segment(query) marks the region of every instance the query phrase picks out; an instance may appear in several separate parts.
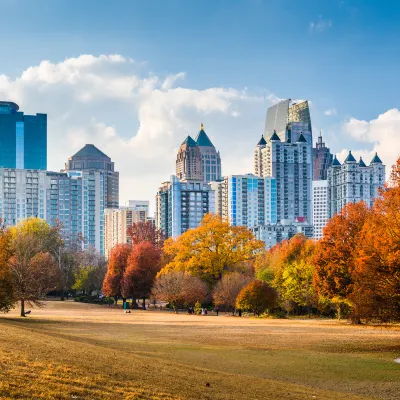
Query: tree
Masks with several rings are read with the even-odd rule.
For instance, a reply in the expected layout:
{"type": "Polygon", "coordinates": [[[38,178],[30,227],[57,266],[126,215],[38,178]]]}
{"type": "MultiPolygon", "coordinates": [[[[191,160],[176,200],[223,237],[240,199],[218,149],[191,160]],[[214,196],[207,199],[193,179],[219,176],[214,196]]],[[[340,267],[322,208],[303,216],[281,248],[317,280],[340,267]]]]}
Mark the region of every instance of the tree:
{"type": "Polygon", "coordinates": [[[15,294],[13,284],[12,274],[8,264],[9,258],[11,257],[10,242],[10,235],[0,221],[0,286],[0,312],[8,312],[12,308],[15,303],[15,294]]]}
{"type": "Polygon", "coordinates": [[[21,304],[21,316],[25,316],[25,303],[31,304],[42,305],[41,301],[47,293],[57,288],[59,280],[59,273],[53,257],[49,254],[49,239],[51,236],[51,230],[47,222],[37,218],[30,218],[23,221],[16,226],[9,228],[10,236],[10,246],[11,256],[8,263],[12,276],[15,295],[21,304]]]}
{"type": "Polygon", "coordinates": [[[157,248],[162,248],[164,241],[164,235],[162,230],[156,228],[154,224],[150,221],[143,222],[139,221],[141,222],[133,223],[127,230],[128,237],[130,235],[132,245],[134,246],[142,242],[146,241],[150,243],[157,248]]]}
{"type": "Polygon", "coordinates": [[[354,307],[357,318],[376,319],[384,322],[400,320],[400,157],[392,171],[392,186],[381,192],[382,197],[377,199],[360,234],[353,277],[354,284],[353,289],[349,297],[354,307]]]}
{"type": "Polygon", "coordinates": [[[185,303],[192,304],[199,302],[201,303],[206,298],[208,290],[206,285],[200,278],[194,277],[183,271],[171,271],[164,274],[159,274],[156,279],[152,291],[152,297],[159,300],[168,302],[173,308],[176,314],[185,303]]]}
{"type": "Polygon", "coordinates": [[[111,250],[108,262],[107,271],[105,278],[103,282],[102,292],[106,295],[115,298],[115,304],[122,295],[122,282],[124,274],[128,264],[128,259],[132,251],[132,247],[127,244],[118,244],[111,250]]]}
{"type": "Polygon", "coordinates": [[[324,237],[317,243],[314,261],[315,267],[313,283],[320,297],[326,298],[337,305],[339,319],[341,315],[342,304],[346,304],[351,305],[349,299],[353,290],[354,283],[353,274],[356,265],[355,259],[362,229],[370,213],[370,211],[364,202],[347,204],[341,211],[329,220],[324,230],[324,237]]]}
{"type": "Polygon", "coordinates": [[[154,246],[151,242],[143,241],[134,246],[134,247],[128,258],[128,265],[125,271],[122,282],[122,293],[124,297],[143,298],[143,305],[146,298],[149,295],[155,278],[160,269],[160,261],[161,257],[160,250],[154,246]]]}
{"type": "Polygon", "coordinates": [[[171,271],[184,271],[194,276],[199,277],[212,286],[227,272],[240,271],[243,267],[242,263],[253,260],[257,252],[264,248],[264,242],[255,239],[253,234],[245,227],[241,226],[233,227],[228,222],[223,222],[218,215],[207,214],[203,219],[200,226],[194,229],[190,229],[184,233],[175,240],[171,238],[166,241],[164,245],[164,252],[173,258],[162,270],[163,273],[171,271]]]}
{"type": "Polygon", "coordinates": [[[90,248],[89,250],[77,252],[76,256],[79,267],[74,271],[75,282],[72,289],[81,290],[84,294],[89,295],[94,291],[100,291],[106,272],[106,262],[103,256],[98,253],[94,249],[90,248]]]}
{"type": "Polygon", "coordinates": [[[276,307],[277,303],[277,295],[276,290],[266,283],[258,280],[255,280],[243,288],[240,292],[237,298],[236,303],[236,307],[242,309],[246,309],[251,310],[254,314],[258,316],[262,313],[269,309],[276,307]]]}
{"type": "Polygon", "coordinates": [[[236,299],[241,290],[250,283],[253,279],[252,277],[236,272],[232,272],[234,273],[229,273],[223,276],[221,280],[216,284],[212,293],[213,301],[216,306],[220,306],[222,305],[231,309],[234,315],[235,311],[236,299]]]}

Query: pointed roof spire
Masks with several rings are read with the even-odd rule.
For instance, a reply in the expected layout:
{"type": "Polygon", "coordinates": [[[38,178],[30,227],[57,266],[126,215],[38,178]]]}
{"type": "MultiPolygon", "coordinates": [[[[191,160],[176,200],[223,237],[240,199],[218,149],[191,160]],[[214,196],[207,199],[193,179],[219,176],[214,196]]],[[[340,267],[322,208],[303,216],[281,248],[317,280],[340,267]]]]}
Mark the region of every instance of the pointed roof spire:
{"type": "Polygon", "coordinates": [[[303,135],[303,133],[301,133],[297,141],[299,143],[307,143],[307,141],[303,135]]]}
{"type": "Polygon", "coordinates": [[[197,143],[193,140],[194,139],[190,137],[192,136],[187,136],[186,138],[181,145],[183,145],[185,144],[189,147],[196,147],[197,145],[197,143]]]}
{"type": "Polygon", "coordinates": [[[363,162],[362,157],[360,157],[359,164],[360,167],[366,167],[366,165],[364,161],[363,162]]]}
{"type": "Polygon", "coordinates": [[[274,130],[274,132],[272,136],[270,137],[270,141],[281,141],[279,137],[276,132],[276,130],[274,130]]]}
{"type": "Polygon", "coordinates": [[[349,153],[346,159],[345,158],[345,162],[356,162],[356,160],[352,154],[350,150],[349,153]]]}
{"type": "Polygon", "coordinates": [[[336,156],[336,154],[333,160],[331,165],[334,166],[341,166],[340,162],[339,161],[336,156]]]}
{"type": "Polygon", "coordinates": [[[382,162],[377,153],[375,153],[375,155],[371,161],[370,165],[371,164],[378,163],[382,164],[382,162]]]}
{"type": "Polygon", "coordinates": [[[201,123],[200,126],[200,130],[197,135],[195,140],[196,140],[198,146],[209,147],[214,147],[214,146],[209,138],[205,132],[203,123],[201,123]]]}
{"type": "Polygon", "coordinates": [[[256,144],[259,146],[266,145],[267,143],[265,139],[264,140],[264,135],[262,135],[260,141],[256,144]]]}

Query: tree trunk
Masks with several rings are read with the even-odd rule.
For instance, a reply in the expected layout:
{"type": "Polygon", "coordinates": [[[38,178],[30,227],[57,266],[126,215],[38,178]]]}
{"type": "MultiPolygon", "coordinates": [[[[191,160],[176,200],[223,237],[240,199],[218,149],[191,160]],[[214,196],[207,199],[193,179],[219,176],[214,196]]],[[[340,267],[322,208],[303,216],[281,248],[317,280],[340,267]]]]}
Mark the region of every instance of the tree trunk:
{"type": "Polygon", "coordinates": [[[310,318],[311,314],[311,308],[312,307],[308,306],[308,318],[310,318]]]}
{"type": "Polygon", "coordinates": [[[21,299],[21,310],[20,315],[21,317],[25,317],[25,304],[24,299],[21,299]]]}
{"type": "Polygon", "coordinates": [[[145,297],[143,297],[143,301],[142,306],[143,310],[146,310],[145,301],[145,297]]]}
{"type": "Polygon", "coordinates": [[[65,292],[63,287],[61,290],[61,299],[59,300],[64,301],[65,299],[65,292]]]}

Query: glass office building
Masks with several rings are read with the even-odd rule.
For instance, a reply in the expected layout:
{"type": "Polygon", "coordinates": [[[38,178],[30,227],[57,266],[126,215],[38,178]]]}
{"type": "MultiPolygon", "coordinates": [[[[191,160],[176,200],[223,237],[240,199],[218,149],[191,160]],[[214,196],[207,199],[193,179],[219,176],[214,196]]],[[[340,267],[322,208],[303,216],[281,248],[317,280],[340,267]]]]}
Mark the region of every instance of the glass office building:
{"type": "Polygon", "coordinates": [[[30,169],[35,170],[47,170],[47,114],[26,115],[19,111],[19,107],[16,103],[0,101],[0,168],[30,169]]]}

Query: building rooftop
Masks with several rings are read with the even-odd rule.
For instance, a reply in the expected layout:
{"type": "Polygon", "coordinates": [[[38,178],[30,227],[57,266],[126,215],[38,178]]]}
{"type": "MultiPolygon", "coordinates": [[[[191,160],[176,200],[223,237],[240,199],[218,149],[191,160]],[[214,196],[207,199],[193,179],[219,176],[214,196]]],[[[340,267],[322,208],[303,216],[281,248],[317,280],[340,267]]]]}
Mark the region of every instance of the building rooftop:
{"type": "Polygon", "coordinates": [[[13,113],[17,112],[19,110],[19,106],[16,103],[12,102],[4,101],[0,101],[0,109],[8,109],[13,113]]]}
{"type": "Polygon", "coordinates": [[[110,160],[110,157],[109,157],[92,144],[86,144],[85,146],[74,155],[70,158],[88,158],[97,157],[106,158],[110,160]]]}
{"type": "Polygon", "coordinates": [[[270,141],[281,141],[275,130],[274,131],[274,132],[272,136],[270,137],[270,141]]]}
{"type": "Polygon", "coordinates": [[[345,158],[345,162],[356,162],[356,160],[352,154],[350,150],[349,153],[346,159],[345,158]]]}
{"type": "Polygon", "coordinates": [[[186,138],[181,145],[187,144],[186,145],[189,147],[196,147],[197,145],[197,144],[193,139],[191,136],[187,136],[186,138]]]}
{"type": "Polygon", "coordinates": [[[201,122],[200,129],[195,139],[198,146],[209,147],[214,147],[214,146],[209,138],[206,133],[205,133],[203,124],[201,122]]]}
{"type": "Polygon", "coordinates": [[[335,156],[333,160],[331,165],[334,166],[341,166],[341,164],[337,158],[335,154],[335,156]]]}
{"type": "Polygon", "coordinates": [[[366,165],[364,161],[363,162],[362,157],[360,157],[359,164],[360,167],[366,167],[366,165]]]}
{"type": "Polygon", "coordinates": [[[376,152],[375,155],[371,161],[371,163],[369,164],[378,163],[382,164],[382,162],[378,155],[377,154],[376,152]]]}
{"type": "Polygon", "coordinates": [[[262,135],[260,141],[256,144],[259,145],[266,145],[267,143],[265,139],[264,140],[264,135],[262,135]]]}
{"type": "Polygon", "coordinates": [[[302,133],[301,133],[297,141],[299,143],[307,143],[307,141],[303,135],[302,133]]]}

